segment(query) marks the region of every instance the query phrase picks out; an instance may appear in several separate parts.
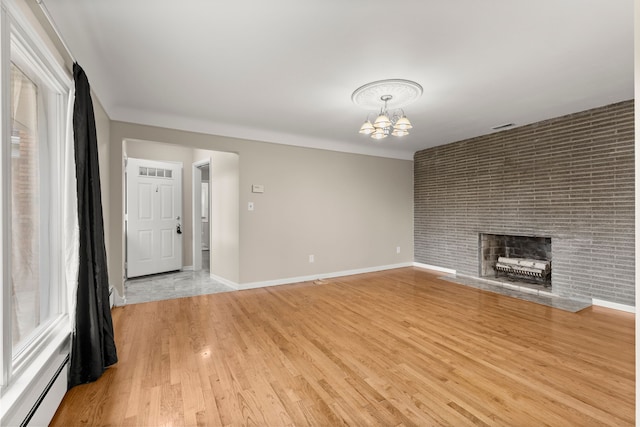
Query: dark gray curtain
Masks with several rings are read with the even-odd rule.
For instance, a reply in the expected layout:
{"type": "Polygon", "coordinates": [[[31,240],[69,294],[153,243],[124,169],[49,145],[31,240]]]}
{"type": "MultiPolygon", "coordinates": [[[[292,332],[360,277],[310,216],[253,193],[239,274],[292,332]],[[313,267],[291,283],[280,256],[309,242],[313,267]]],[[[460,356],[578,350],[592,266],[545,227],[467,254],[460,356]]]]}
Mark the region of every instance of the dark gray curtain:
{"type": "Polygon", "coordinates": [[[117,362],[117,358],[109,300],[109,286],[105,245],[95,120],[88,79],[82,68],[75,62],[73,69],[75,84],[75,98],[73,114],[74,141],[77,185],[79,233],[80,238],[79,253],[79,264],[75,332],[72,337],[68,385],[69,389],[76,385],[97,380],[107,367],[117,362]]]}

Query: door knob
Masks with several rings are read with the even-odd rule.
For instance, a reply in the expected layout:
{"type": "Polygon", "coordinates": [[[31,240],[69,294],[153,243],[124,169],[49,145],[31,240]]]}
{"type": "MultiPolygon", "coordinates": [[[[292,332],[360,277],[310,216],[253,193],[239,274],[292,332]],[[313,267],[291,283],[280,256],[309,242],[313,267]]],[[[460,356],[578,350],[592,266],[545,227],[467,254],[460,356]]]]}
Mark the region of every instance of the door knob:
{"type": "Polygon", "coordinates": [[[181,225],[179,224],[177,224],[177,228],[176,230],[177,234],[182,234],[181,227],[181,225]]]}

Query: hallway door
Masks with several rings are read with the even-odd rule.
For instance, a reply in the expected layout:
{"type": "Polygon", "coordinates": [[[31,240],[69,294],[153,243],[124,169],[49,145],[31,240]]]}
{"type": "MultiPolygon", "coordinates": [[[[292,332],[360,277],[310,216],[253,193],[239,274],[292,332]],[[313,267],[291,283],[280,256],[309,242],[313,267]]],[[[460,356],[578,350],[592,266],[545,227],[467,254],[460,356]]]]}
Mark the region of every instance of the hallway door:
{"type": "Polygon", "coordinates": [[[128,158],[126,169],[126,244],[127,278],[182,269],[182,163],[163,162],[140,159],[128,158]]]}

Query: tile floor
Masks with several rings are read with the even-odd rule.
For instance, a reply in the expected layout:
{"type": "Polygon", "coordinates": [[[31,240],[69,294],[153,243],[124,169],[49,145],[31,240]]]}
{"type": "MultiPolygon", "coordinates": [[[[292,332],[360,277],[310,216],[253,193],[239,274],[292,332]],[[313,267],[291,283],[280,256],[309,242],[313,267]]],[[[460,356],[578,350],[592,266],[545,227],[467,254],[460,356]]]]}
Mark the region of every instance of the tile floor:
{"type": "Polygon", "coordinates": [[[199,295],[233,291],[234,289],[219,282],[213,279],[209,276],[209,271],[204,269],[199,271],[182,271],[159,274],[130,279],[126,280],[125,285],[126,304],[133,304],[170,299],[187,297],[199,295]]]}

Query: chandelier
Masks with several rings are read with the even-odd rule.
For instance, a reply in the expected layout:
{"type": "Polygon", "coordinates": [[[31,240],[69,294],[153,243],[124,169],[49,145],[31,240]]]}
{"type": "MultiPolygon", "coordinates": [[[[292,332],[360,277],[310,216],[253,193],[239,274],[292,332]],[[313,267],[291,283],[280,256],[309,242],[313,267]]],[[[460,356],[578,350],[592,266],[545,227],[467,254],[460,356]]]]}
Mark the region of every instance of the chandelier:
{"type": "Polygon", "coordinates": [[[416,82],[398,79],[390,79],[372,82],[362,86],[352,93],[352,102],[367,109],[376,109],[383,103],[375,120],[371,122],[369,114],[358,132],[367,135],[376,140],[384,139],[390,135],[400,137],[407,135],[413,127],[402,108],[418,99],[423,91],[422,87],[416,82]]]}

